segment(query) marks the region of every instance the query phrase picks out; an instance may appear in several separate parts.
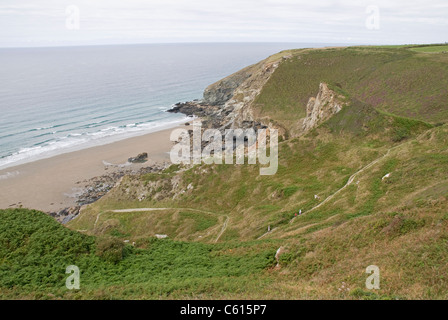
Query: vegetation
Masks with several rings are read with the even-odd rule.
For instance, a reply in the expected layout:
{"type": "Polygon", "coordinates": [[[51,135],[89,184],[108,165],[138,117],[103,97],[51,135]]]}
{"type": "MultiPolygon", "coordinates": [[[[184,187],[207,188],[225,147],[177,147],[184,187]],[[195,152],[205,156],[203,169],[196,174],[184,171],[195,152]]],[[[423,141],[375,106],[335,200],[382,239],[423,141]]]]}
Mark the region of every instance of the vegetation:
{"type": "Polygon", "coordinates": [[[251,244],[218,245],[178,242],[170,240],[147,239],[143,248],[139,249],[112,238],[100,238],[96,244],[94,238],[65,228],[43,213],[24,209],[0,210],[0,242],[2,250],[0,254],[0,292],[3,298],[23,296],[34,298],[103,298],[107,299],[116,297],[141,298],[188,297],[193,293],[211,294],[216,286],[227,292],[240,291],[240,285],[273,266],[275,249],[270,243],[251,244]],[[67,275],[65,271],[68,265],[77,265],[81,273],[81,290],[70,291],[65,286],[67,275]]]}
{"type": "Polygon", "coordinates": [[[436,50],[443,50],[444,46],[428,47],[389,47],[353,47],[322,50],[314,50],[304,49],[294,51],[292,58],[282,63],[270,79],[256,100],[255,104],[261,116],[265,116],[275,120],[293,132],[297,129],[298,120],[305,116],[305,108],[309,98],[317,95],[320,81],[332,84],[332,88],[338,88],[354,99],[361,101],[379,110],[401,116],[434,123],[447,121],[448,117],[446,89],[448,85],[448,61],[445,54],[432,55],[430,60],[427,55],[421,55],[413,51],[436,50]]]}
{"type": "Polygon", "coordinates": [[[433,53],[448,52],[448,45],[444,44],[446,45],[436,45],[422,46],[418,46],[411,48],[412,51],[428,53],[433,53]]]}
{"type": "Polygon", "coordinates": [[[0,210],[0,295],[7,298],[13,297],[87,299],[135,298],[326,299],[448,299],[448,232],[448,156],[447,61],[443,52],[431,54],[420,52],[418,45],[315,50],[305,49],[291,52],[292,58],[283,61],[258,96],[254,111],[279,123],[290,132],[290,137],[279,144],[279,169],[274,176],[259,176],[259,165],[196,165],[189,168],[174,165],[162,173],[127,177],[105,197],[84,209],[80,215],[65,228],[40,212],[24,210],[0,210]],[[347,104],[340,112],[304,136],[296,137],[309,98],[316,95],[320,82],[327,82],[331,88],[345,97],[347,104]],[[81,291],[71,291],[65,288],[65,267],[76,264],[81,270],[81,291]],[[377,265],[381,271],[381,289],[366,290],[366,266],[377,265]],[[143,211],[122,213],[114,210],[126,208],[148,208],[143,211]],[[281,246],[283,251],[276,262],[275,254],[281,246]],[[155,239],[156,234],[168,235],[167,239],[155,239]]]}

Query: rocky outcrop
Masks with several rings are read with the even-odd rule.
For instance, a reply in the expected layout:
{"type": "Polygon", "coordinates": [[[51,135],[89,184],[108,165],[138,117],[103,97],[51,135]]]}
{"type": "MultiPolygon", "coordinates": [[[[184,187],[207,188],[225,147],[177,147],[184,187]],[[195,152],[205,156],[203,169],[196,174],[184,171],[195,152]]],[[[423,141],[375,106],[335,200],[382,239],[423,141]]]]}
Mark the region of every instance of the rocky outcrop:
{"type": "Polygon", "coordinates": [[[63,209],[58,212],[52,212],[48,214],[51,216],[63,224],[67,223],[73,219],[79,214],[81,208],[80,206],[76,206],[74,207],[70,207],[63,209]]]}
{"type": "Polygon", "coordinates": [[[344,100],[344,96],[340,95],[327,87],[329,86],[325,83],[320,83],[319,91],[315,99],[314,97],[309,99],[306,109],[306,117],[303,122],[303,129],[304,133],[305,133],[316,127],[323,122],[327,120],[342,109],[345,104],[344,100]]]}
{"type": "Polygon", "coordinates": [[[108,173],[104,175],[91,178],[92,179],[77,182],[77,184],[84,184],[84,186],[79,193],[75,194],[77,206],[72,207],[68,207],[56,212],[48,212],[48,214],[63,224],[67,223],[78,216],[82,207],[95,202],[107,194],[111,189],[120,184],[121,179],[125,176],[137,176],[139,177],[145,174],[152,173],[160,173],[172,164],[168,163],[157,163],[150,166],[144,167],[137,170],[127,169],[129,170],[121,170],[108,173]]]}
{"type": "Polygon", "coordinates": [[[278,57],[265,60],[253,67],[253,75],[246,80],[234,91],[234,95],[232,97],[224,106],[224,110],[231,110],[226,119],[228,127],[238,128],[242,128],[244,123],[253,122],[259,122],[267,126],[272,126],[268,119],[264,119],[254,114],[253,106],[253,102],[269,79],[278,67],[280,63],[281,58],[279,55],[278,57]]]}
{"type": "Polygon", "coordinates": [[[204,129],[215,128],[222,130],[235,128],[254,129],[266,128],[277,129],[280,137],[287,140],[291,136],[300,136],[318,126],[340,111],[346,103],[344,96],[330,89],[326,83],[321,83],[316,97],[310,98],[306,107],[306,115],[292,132],[278,122],[261,113],[254,104],[255,99],[260,93],[265,85],[281,63],[291,59],[294,55],[290,52],[282,52],[244,69],[207,87],[202,100],[176,104],[169,112],[178,112],[201,118],[204,129]]]}
{"type": "Polygon", "coordinates": [[[229,112],[222,112],[222,107],[218,106],[207,105],[206,103],[202,102],[197,102],[194,101],[190,102],[181,102],[174,105],[168,112],[173,113],[180,113],[184,114],[188,116],[193,116],[201,118],[203,121],[203,126],[206,128],[217,128],[221,127],[224,121],[223,119],[227,116],[229,112]]]}
{"type": "Polygon", "coordinates": [[[203,103],[213,106],[222,106],[233,97],[235,90],[246,80],[252,76],[251,67],[247,67],[211,85],[205,89],[203,96],[203,103]]]}
{"type": "Polygon", "coordinates": [[[253,128],[256,130],[260,128],[265,128],[270,125],[269,121],[264,122],[253,115],[251,106],[254,100],[270,77],[279,65],[282,60],[282,55],[271,57],[256,64],[245,68],[211,85],[205,89],[202,101],[195,101],[176,104],[169,112],[177,113],[179,112],[191,116],[200,117],[203,121],[203,128],[216,128],[221,130],[235,128],[253,128]]]}
{"type": "MultiPolygon", "coordinates": [[[[175,200],[194,189],[193,183],[187,184],[183,182],[181,174],[169,175],[162,175],[155,173],[157,174],[146,176],[139,175],[139,176],[128,175],[123,178],[121,182],[112,192],[115,200],[120,201],[128,199],[132,199],[140,201],[149,200],[157,201],[170,200],[175,200]]],[[[192,168],[188,165],[173,171],[174,172],[179,173],[183,171],[187,168],[192,168]]]]}
{"type": "Polygon", "coordinates": [[[145,152],[140,154],[135,157],[132,157],[128,159],[128,162],[133,163],[143,163],[147,161],[148,159],[148,153],[145,152]]]}

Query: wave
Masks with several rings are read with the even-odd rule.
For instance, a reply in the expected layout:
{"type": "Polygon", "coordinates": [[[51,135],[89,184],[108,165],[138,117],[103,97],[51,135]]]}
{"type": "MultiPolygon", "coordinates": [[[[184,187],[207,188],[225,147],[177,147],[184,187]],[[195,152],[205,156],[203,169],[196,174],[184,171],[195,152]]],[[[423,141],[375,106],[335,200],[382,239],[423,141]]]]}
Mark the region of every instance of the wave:
{"type": "MultiPolygon", "coordinates": [[[[30,147],[24,147],[15,152],[0,159],[0,168],[5,168],[54,156],[60,154],[90,147],[109,143],[131,137],[161,130],[177,125],[188,120],[187,116],[180,119],[160,121],[139,122],[134,122],[118,126],[111,126],[92,132],[73,132],[62,137],[56,137],[53,139],[48,139],[42,142],[39,142],[30,147]]],[[[41,136],[47,135],[43,133],[41,136]]]]}
{"type": "Polygon", "coordinates": [[[30,132],[44,130],[50,129],[56,127],[54,126],[48,126],[46,127],[41,127],[35,128],[30,130],[30,132]]]}

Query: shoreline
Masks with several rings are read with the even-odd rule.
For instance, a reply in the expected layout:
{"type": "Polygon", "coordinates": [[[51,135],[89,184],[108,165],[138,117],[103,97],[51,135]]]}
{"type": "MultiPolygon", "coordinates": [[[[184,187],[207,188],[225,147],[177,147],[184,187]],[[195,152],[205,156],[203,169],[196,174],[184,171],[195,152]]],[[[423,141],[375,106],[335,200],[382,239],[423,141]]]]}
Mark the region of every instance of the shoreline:
{"type": "MultiPolygon", "coordinates": [[[[0,209],[14,208],[21,207],[55,213],[64,209],[77,206],[77,198],[88,185],[90,180],[106,175],[134,172],[136,173],[144,168],[162,164],[170,161],[169,152],[173,144],[169,139],[172,131],[177,128],[189,128],[183,125],[177,125],[170,128],[124,139],[117,141],[57,155],[51,157],[6,168],[0,170],[0,176],[5,177],[0,180],[0,209]],[[148,153],[148,161],[143,163],[127,163],[128,159],[144,152],[148,153]]],[[[191,119],[184,122],[190,122],[191,119]]]]}
{"type": "MultiPolygon", "coordinates": [[[[102,138],[97,140],[93,139],[80,144],[75,144],[75,145],[48,151],[29,158],[21,159],[11,163],[0,165],[0,172],[22,165],[58,156],[64,154],[109,144],[145,135],[177,127],[191,120],[189,117],[185,116],[184,118],[169,122],[164,123],[161,125],[151,129],[133,133],[129,132],[120,134],[122,135],[114,135],[102,138]]],[[[2,175],[0,173],[0,180],[2,179],[2,175]]]]}

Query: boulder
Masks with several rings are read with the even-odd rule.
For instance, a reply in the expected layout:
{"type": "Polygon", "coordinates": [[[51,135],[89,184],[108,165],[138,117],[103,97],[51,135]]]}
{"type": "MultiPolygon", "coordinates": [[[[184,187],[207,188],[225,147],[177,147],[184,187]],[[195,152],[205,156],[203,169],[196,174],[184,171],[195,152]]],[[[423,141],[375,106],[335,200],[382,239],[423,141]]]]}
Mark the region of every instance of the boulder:
{"type": "Polygon", "coordinates": [[[148,159],[148,154],[145,152],[140,154],[135,157],[132,157],[128,159],[128,162],[133,163],[143,163],[147,161],[148,159]]]}

